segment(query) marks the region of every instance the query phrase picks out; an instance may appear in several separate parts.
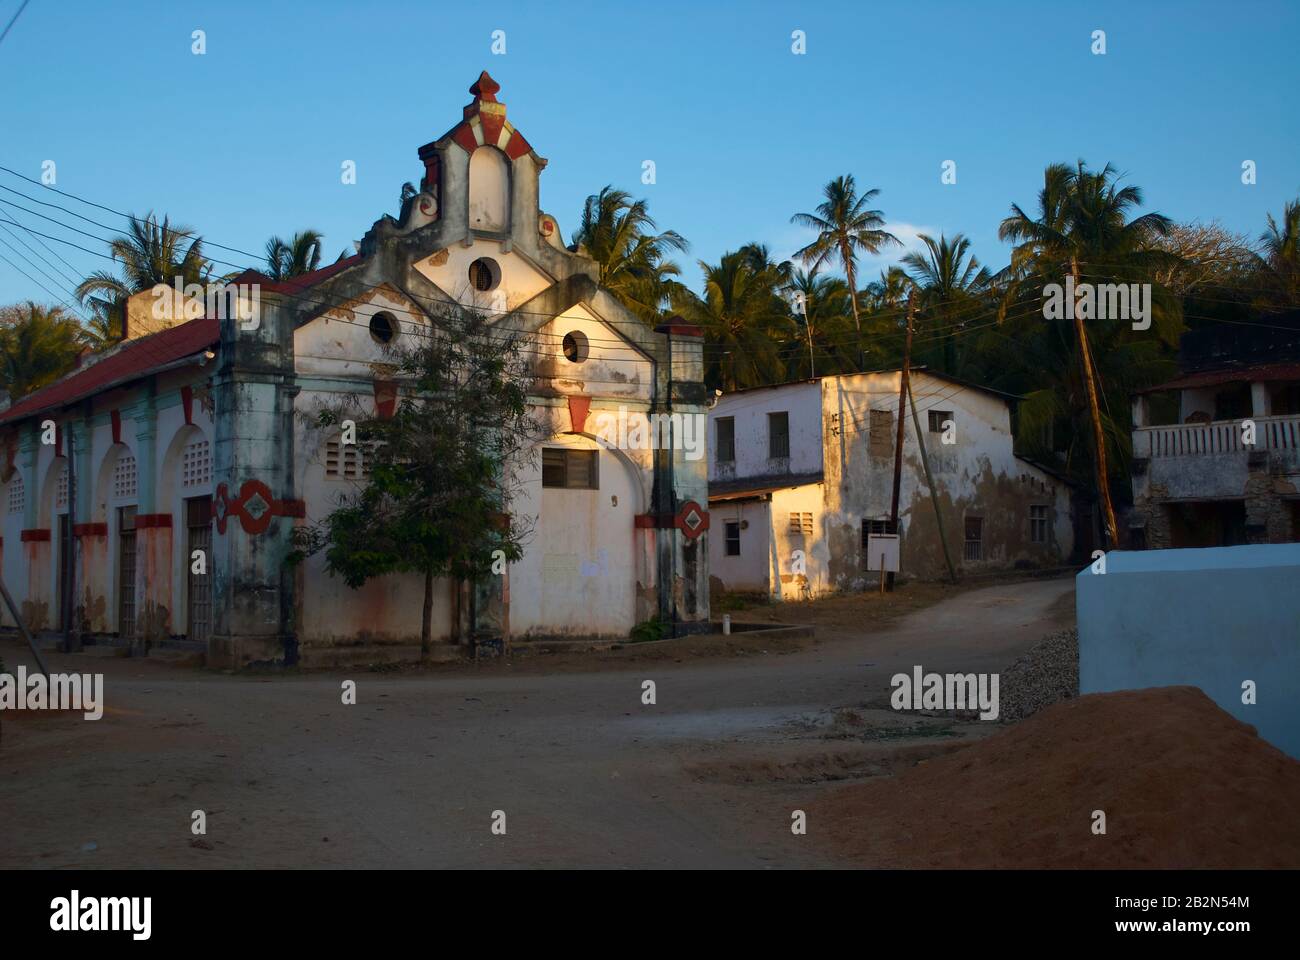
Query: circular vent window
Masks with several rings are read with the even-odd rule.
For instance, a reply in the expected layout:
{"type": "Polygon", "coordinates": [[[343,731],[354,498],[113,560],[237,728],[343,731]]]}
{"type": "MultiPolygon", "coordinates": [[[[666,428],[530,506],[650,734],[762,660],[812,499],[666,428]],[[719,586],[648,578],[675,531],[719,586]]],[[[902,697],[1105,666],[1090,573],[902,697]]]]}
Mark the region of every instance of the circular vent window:
{"type": "Polygon", "coordinates": [[[480,292],[491,291],[499,285],[501,277],[499,265],[493,260],[489,258],[480,258],[473,261],[469,267],[469,279],[473,289],[480,292]]]}
{"type": "Polygon", "coordinates": [[[384,312],[380,312],[371,316],[369,323],[369,330],[373,339],[380,344],[388,344],[397,336],[398,326],[396,318],[391,314],[384,312]]]}
{"type": "Polygon", "coordinates": [[[564,336],[562,343],[563,355],[572,363],[580,363],[586,360],[589,354],[589,343],[587,338],[581,331],[572,331],[564,336]]]}

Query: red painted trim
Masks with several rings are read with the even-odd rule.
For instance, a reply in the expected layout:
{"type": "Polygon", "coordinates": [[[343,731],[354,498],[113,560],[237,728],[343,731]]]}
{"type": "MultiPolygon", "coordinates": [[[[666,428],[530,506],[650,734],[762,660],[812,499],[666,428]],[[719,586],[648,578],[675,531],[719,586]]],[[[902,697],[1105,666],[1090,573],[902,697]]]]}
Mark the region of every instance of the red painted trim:
{"type": "Polygon", "coordinates": [[[378,417],[382,420],[391,419],[395,414],[397,403],[397,384],[393,381],[376,379],[373,383],[373,390],[378,417]]]}
{"type": "Polygon", "coordinates": [[[75,536],[82,537],[90,536],[95,537],[106,537],[108,533],[107,522],[92,522],[88,523],[75,524],[73,528],[73,532],[75,536]]]}
{"type": "Polygon", "coordinates": [[[137,514],[135,518],[135,524],[137,529],[160,528],[171,528],[173,525],[173,519],[171,513],[157,513],[153,514],[137,514]]]}
{"type": "Polygon", "coordinates": [[[677,514],[642,514],[634,516],[634,527],[644,529],[679,529],[687,539],[695,539],[710,527],[710,514],[693,501],[687,501],[681,505],[677,514]],[[686,522],[686,517],[693,511],[700,516],[701,521],[693,530],[686,522]]]}
{"type": "Polygon", "coordinates": [[[512,161],[532,151],[532,147],[517,128],[515,129],[507,145],[506,154],[512,161]]]}
{"type": "Polygon", "coordinates": [[[192,386],[186,385],[181,387],[181,396],[184,414],[185,423],[192,426],[193,394],[192,386]]]}
{"type": "Polygon", "coordinates": [[[456,127],[452,134],[453,141],[468,153],[472,154],[479,146],[469,123],[463,122],[456,127]]]}
{"type": "Polygon", "coordinates": [[[23,542],[47,542],[51,540],[51,533],[50,529],[46,529],[34,528],[21,530],[20,539],[23,542]]]}
{"type": "Polygon", "coordinates": [[[269,487],[262,480],[250,479],[242,483],[236,496],[231,496],[226,483],[219,483],[213,496],[213,516],[218,534],[225,536],[230,518],[236,518],[245,533],[255,536],[267,531],[275,517],[305,518],[306,512],[305,501],[293,499],[282,500],[274,498],[269,487]],[[247,510],[247,504],[254,497],[259,498],[267,507],[255,516],[247,510]]]}
{"type": "Polygon", "coordinates": [[[694,540],[705,531],[709,529],[710,521],[709,513],[698,504],[693,501],[688,501],[682,504],[674,520],[673,525],[678,528],[687,539],[694,540]],[[686,523],[686,518],[693,513],[700,517],[700,522],[693,528],[686,523]]]}
{"type": "Polygon", "coordinates": [[[422,150],[421,155],[425,168],[425,175],[420,186],[422,190],[436,195],[440,183],[439,170],[439,158],[436,153],[431,156],[425,157],[422,150]]]}
{"type": "Polygon", "coordinates": [[[567,397],[568,403],[568,408],[571,424],[571,433],[582,433],[590,410],[591,396],[572,396],[567,397]]]}
{"type": "Polygon", "coordinates": [[[669,321],[656,328],[656,332],[665,332],[675,336],[702,338],[704,334],[702,329],[695,325],[683,322],[679,322],[669,321]]]}
{"type": "Polygon", "coordinates": [[[494,114],[486,112],[480,112],[479,116],[485,145],[496,147],[505,121],[504,114],[494,114]]]}
{"type": "Polygon", "coordinates": [[[113,409],[110,414],[111,418],[112,439],[114,444],[118,444],[122,443],[121,436],[121,414],[119,409],[113,409]]]}

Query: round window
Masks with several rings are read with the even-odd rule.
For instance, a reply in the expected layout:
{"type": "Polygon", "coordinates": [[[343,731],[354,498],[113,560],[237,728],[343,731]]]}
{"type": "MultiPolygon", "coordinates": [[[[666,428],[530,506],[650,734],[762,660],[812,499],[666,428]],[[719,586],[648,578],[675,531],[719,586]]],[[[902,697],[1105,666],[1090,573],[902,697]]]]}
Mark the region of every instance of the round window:
{"type": "Polygon", "coordinates": [[[580,363],[586,360],[589,354],[589,343],[587,338],[581,331],[572,331],[564,336],[562,343],[563,354],[572,363],[580,363]]]}
{"type": "Polygon", "coordinates": [[[396,318],[391,314],[384,312],[380,312],[372,315],[369,322],[369,330],[373,339],[380,344],[388,344],[396,337],[398,330],[398,324],[396,318]]]}
{"type": "Polygon", "coordinates": [[[489,258],[478,258],[469,265],[469,278],[472,288],[477,291],[482,292],[493,290],[499,285],[501,277],[499,265],[493,260],[489,258]]]}

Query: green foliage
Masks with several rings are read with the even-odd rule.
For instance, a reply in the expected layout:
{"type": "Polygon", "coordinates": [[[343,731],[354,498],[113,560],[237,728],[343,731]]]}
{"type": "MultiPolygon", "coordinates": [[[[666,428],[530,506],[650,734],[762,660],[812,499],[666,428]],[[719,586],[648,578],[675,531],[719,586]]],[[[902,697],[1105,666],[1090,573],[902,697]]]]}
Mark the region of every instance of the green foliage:
{"type": "MultiPolygon", "coordinates": [[[[1045,284],[1060,284],[1075,270],[1083,283],[1151,283],[1158,271],[1174,268],[1179,258],[1160,242],[1173,230],[1172,221],[1156,212],[1129,217],[1143,202],[1142,190],[1134,185],[1121,186],[1111,164],[1092,172],[1081,160],[1074,166],[1055,164],[1046,169],[1035,218],[1014,204],[999,230],[1000,238],[1015,243],[999,310],[999,331],[1008,343],[992,350],[1011,361],[1002,388],[1029,395],[1019,412],[1018,440],[1025,451],[1047,457],[1044,428],[1051,424],[1064,451],[1066,468],[1080,481],[1092,486],[1094,456],[1079,344],[1072,319],[1045,319],[1041,306],[1045,284]]],[[[1131,456],[1130,393],[1174,374],[1174,354],[1183,326],[1181,301],[1167,288],[1153,282],[1152,328],[1137,332],[1127,318],[1092,319],[1087,322],[1088,343],[1100,385],[1102,429],[1107,443],[1111,483],[1123,486],[1131,456]]]]}
{"type": "Polygon", "coordinates": [[[879,189],[870,189],[858,195],[855,178],[850,174],[831,180],[824,188],[824,201],[811,213],[797,213],[790,218],[792,223],[818,231],[816,239],[794,254],[813,270],[837,261],[845,273],[850,293],[850,305],[857,337],[857,352],[861,364],[864,353],[856,280],[857,258],[862,254],[875,254],[886,247],[901,243],[894,235],[884,230],[885,220],[882,211],[868,208],[879,194],[879,189]]]}
{"type": "Polygon", "coordinates": [[[629,637],[632,642],[636,643],[657,641],[663,639],[666,633],[666,626],[657,618],[653,618],[639,623],[633,627],[629,633],[629,637]]]}
{"type": "Polygon", "coordinates": [[[668,304],[681,295],[682,289],[675,279],[680,273],[679,267],[667,258],[671,251],[685,252],[689,245],[680,235],[671,230],[658,233],[645,200],[633,200],[630,194],[608,185],[586,199],[579,224],[571,241],[595,260],[599,268],[598,282],[645,323],[652,325],[661,319],[668,304]]]}
{"type": "Polygon", "coordinates": [[[490,323],[476,311],[451,305],[433,318],[430,326],[409,324],[388,352],[388,375],[400,385],[394,416],[385,420],[361,408],[355,398],[317,413],[314,426],[331,433],[347,418],[355,421],[357,442],[370,469],[365,483],[341,498],[338,506],[320,524],[299,535],[297,547],[304,554],[323,550],[328,571],[355,589],[374,577],[407,571],[426,575],[425,645],[427,641],[429,592],[434,576],[470,580],[492,575],[493,560],[519,561],[530,528],[509,515],[510,502],[518,487],[517,468],[532,457],[544,430],[528,411],[527,390],[532,381],[524,350],[508,316],[490,323]]]}
{"type": "Polygon", "coordinates": [[[281,281],[315,271],[320,266],[323,235],[318,231],[309,229],[294,234],[288,242],[275,235],[267,241],[264,271],[272,280],[281,281]]]}
{"type": "Polygon", "coordinates": [[[131,217],[128,233],[117,237],[109,243],[110,255],[121,263],[121,276],[105,271],[95,271],[77,286],[75,293],[83,305],[89,307],[94,318],[87,328],[86,337],[95,350],[104,350],[122,338],[127,300],[132,295],[160,284],[173,284],[178,278],[183,285],[205,283],[209,277],[210,265],[202,252],[202,242],[190,228],[172,224],[165,215],[160,223],[151,211],[142,218],[131,217]]]}
{"type": "Polygon", "coordinates": [[[7,391],[12,399],[16,400],[47,385],[71,370],[82,347],[83,328],[59,307],[49,307],[28,301],[24,304],[0,308],[0,390],[7,391]]]}

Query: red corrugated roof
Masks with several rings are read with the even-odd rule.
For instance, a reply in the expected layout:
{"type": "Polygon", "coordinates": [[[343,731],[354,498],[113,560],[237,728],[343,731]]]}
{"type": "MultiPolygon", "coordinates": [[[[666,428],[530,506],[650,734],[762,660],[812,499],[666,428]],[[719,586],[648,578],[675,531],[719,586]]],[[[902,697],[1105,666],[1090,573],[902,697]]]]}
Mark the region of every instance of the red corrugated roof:
{"type": "Polygon", "coordinates": [[[1300,363],[1274,363],[1232,368],[1188,374],[1170,381],[1137,392],[1141,394],[1168,390],[1200,388],[1236,382],[1283,381],[1300,380],[1300,363]]]}
{"type": "Polygon", "coordinates": [[[298,294],[364,259],[360,254],[355,254],[323,268],[282,281],[275,281],[263,274],[250,268],[228,282],[233,284],[257,282],[263,290],[289,295],[298,294]]]}
{"type": "Polygon", "coordinates": [[[0,414],[0,423],[6,423],[70,404],[99,392],[110,386],[139,378],[164,365],[199,353],[217,343],[219,339],[219,321],[214,318],[199,318],[149,336],[127,341],[88,367],[75,371],[56,382],[22,399],[0,414]]]}

